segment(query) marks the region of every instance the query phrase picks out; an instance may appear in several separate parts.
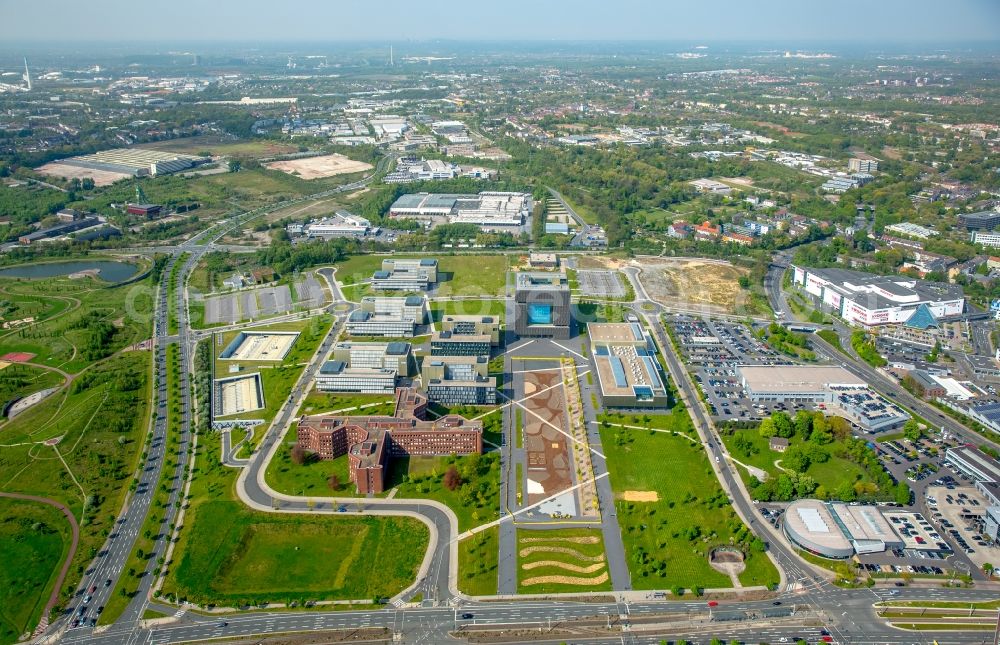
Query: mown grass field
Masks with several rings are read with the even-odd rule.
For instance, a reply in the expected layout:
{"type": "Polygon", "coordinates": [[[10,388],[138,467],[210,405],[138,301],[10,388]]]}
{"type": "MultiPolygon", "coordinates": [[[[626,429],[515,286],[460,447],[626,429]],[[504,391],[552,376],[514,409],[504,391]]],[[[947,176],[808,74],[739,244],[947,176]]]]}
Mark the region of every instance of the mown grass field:
{"type": "Polygon", "coordinates": [[[321,392],[312,387],[300,406],[300,414],[316,414],[340,410],[348,410],[338,414],[354,415],[391,414],[394,408],[394,399],[391,395],[371,394],[356,394],[350,393],[336,394],[321,392]],[[356,408],[351,411],[347,408],[356,408]]]}
{"type": "Polygon", "coordinates": [[[499,528],[495,526],[475,534],[460,543],[459,548],[458,575],[458,587],[463,593],[476,596],[489,595],[496,595],[498,588],[498,580],[499,528]]]}
{"type": "Polygon", "coordinates": [[[60,565],[66,555],[71,542],[70,527],[61,513],[53,507],[32,502],[0,497],[0,552],[3,564],[0,568],[0,645],[16,642],[22,633],[31,631],[38,622],[58,573],[60,565]]]}
{"type": "Polygon", "coordinates": [[[176,579],[179,595],[195,602],[239,605],[248,602],[389,597],[411,584],[417,572],[429,534],[422,522],[408,518],[327,517],[262,513],[248,510],[238,502],[214,501],[200,506],[194,513],[187,547],[176,569],[176,579]]]}
{"type": "Polygon", "coordinates": [[[601,532],[597,529],[568,529],[534,530],[518,529],[517,534],[518,560],[517,564],[519,593],[531,594],[606,591],[612,588],[601,532]]]}
{"type": "MultiPolygon", "coordinates": [[[[248,510],[235,496],[235,481],[239,472],[221,464],[221,440],[215,436],[199,442],[188,513],[171,561],[167,563],[162,595],[171,601],[183,598],[227,606],[243,602],[315,599],[364,599],[393,594],[410,585],[426,550],[429,536],[424,524],[408,518],[366,518],[349,514],[324,515],[260,513],[248,510]],[[338,568],[349,558],[355,558],[341,584],[337,577],[341,569],[323,564],[331,548],[343,553],[334,556],[338,568]],[[257,557],[268,558],[256,570],[253,562],[240,562],[247,548],[257,557]],[[236,577],[250,575],[257,579],[248,587],[241,587],[236,577]],[[280,570],[286,563],[295,576],[289,576],[280,570]],[[351,554],[368,554],[363,558],[351,554]]],[[[318,497],[331,495],[327,489],[318,497]]]]}
{"type": "Polygon", "coordinates": [[[283,445],[279,447],[265,472],[266,482],[276,491],[290,495],[324,497],[328,496],[351,497],[357,496],[355,486],[349,479],[348,459],[346,455],[330,460],[312,460],[300,465],[293,463],[291,457],[291,450],[297,438],[296,429],[293,425],[286,434],[283,445]],[[334,474],[340,483],[336,488],[330,488],[329,481],[334,474]]]}
{"type": "MultiPolygon", "coordinates": [[[[711,568],[708,558],[710,549],[746,535],[746,528],[735,514],[721,489],[700,443],[689,439],[695,437],[689,415],[678,405],[669,417],[672,425],[669,429],[686,436],[676,436],[667,432],[628,430],[612,427],[601,427],[600,432],[615,495],[618,515],[634,589],[713,588],[731,588],[729,577],[711,568]],[[654,502],[629,502],[622,499],[624,491],[655,491],[659,499],[654,502]]],[[[778,573],[765,554],[745,548],[747,569],[738,577],[744,586],[771,584],[779,581],[778,573]]]]}
{"type": "MultiPolygon", "coordinates": [[[[508,257],[503,255],[442,255],[437,257],[439,262],[437,287],[433,293],[433,297],[478,296],[502,295],[505,290],[508,257]]],[[[369,286],[361,283],[370,279],[375,271],[380,269],[383,260],[394,256],[357,255],[337,264],[336,278],[344,287],[344,296],[350,300],[357,300],[370,292],[369,286]]],[[[476,309],[471,313],[480,313],[476,309]]]]}
{"type": "Polygon", "coordinates": [[[505,312],[505,303],[501,300],[492,299],[488,300],[453,300],[432,302],[430,306],[431,319],[435,322],[440,322],[444,315],[473,315],[498,317],[502,322],[505,312]]]}
{"type": "Polygon", "coordinates": [[[457,515],[459,532],[467,530],[498,518],[500,505],[500,469],[499,454],[495,452],[481,455],[434,457],[415,457],[394,459],[390,468],[388,486],[398,487],[396,498],[431,499],[449,506],[457,515]],[[461,475],[461,483],[452,491],[443,484],[444,474],[453,465],[461,475]]]}
{"type": "Polygon", "coordinates": [[[247,140],[241,141],[228,138],[210,135],[186,137],[142,144],[139,148],[161,150],[183,154],[196,155],[207,152],[213,155],[220,155],[257,158],[292,153],[297,151],[297,147],[289,144],[270,141],[247,140]]]}

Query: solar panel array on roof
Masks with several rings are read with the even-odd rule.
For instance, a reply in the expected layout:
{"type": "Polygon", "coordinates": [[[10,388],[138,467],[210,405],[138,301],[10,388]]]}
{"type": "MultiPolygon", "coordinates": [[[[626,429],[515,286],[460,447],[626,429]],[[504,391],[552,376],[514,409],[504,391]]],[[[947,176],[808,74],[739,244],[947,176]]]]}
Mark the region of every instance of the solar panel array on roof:
{"type": "Polygon", "coordinates": [[[639,323],[631,323],[630,326],[634,339],[638,341],[643,339],[643,334],[642,329],[639,323]]]}
{"type": "Polygon", "coordinates": [[[818,510],[813,508],[798,508],[797,512],[800,518],[805,525],[808,531],[815,533],[829,533],[830,529],[821,516],[818,510]]]}
{"type": "Polygon", "coordinates": [[[622,388],[627,387],[628,382],[626,376],[623,365],[619,357],[611,355],[609,357],[609,361],[617,387],[622,388]]]}
{"type": "Polygon", "coordinates": [[[610,355],[609,348],[605,345],[600,345],[595,347],[595,354],[598,356],[606,356],[610,355]]]}

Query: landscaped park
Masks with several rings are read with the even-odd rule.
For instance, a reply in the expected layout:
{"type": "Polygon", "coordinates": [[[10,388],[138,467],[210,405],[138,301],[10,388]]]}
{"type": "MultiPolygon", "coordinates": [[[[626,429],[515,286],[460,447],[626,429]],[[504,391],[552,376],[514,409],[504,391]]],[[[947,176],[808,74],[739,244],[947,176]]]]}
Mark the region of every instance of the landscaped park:
{"type": "Polygon", "coordinates": [[[35,279],[0,277],[3,327],[0,332],[0,384],[6,405],[36,391],[49,394],[23,400],[29,404],[0,423],[0,477],[5,492],[32,495],[66,506],[80,527],[79,544],[72,550],[68,520],[56,508],[35,502],[0,500],[7,510],[0,534],[0,548],[6,564],[0,586],[11,592],[2,604],[3,643],[37,621],[58,578],[58,570],[67,556],[72,558],[69,571],[58,592],[57,607],[63,605],[107,536],[132,480],[147,427],[151,355],[133,345],[149,338],[153,287],[149,278],[131,285],[113,287],[96,277],[60,277],[35,279]]]}
{"type": "Polygon", "coordinates": [[[602,424],[600,432],[615,495],[618,518],[634,589],[669,589],[678,594],[706,589],[778,584],[778,571],[764,552],[764,544],[752,535],[733,510],[714,473],[683,405],[676,405],[669,416],[660,416],[654,427],[644,430],[602,424]],[[723,546],[736,546],[743,558],[744,568],[734,579],[711,564],[712,551],[723,546]]]}

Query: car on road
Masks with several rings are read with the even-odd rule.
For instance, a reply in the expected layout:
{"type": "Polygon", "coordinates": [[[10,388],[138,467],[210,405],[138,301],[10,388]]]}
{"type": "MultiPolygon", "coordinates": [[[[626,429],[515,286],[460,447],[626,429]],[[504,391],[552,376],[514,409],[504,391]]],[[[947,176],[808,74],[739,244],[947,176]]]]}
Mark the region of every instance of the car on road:
{"type": "Polygon", "coordinates": [[[775,601],[771,603],[773,604],[771,605],[775,606],[779,606],[783,603],[780,601],[775,601]]]}
{"type": "Polygon", "coordinates": [[[461,619],[466,620],[472,619],[474,614],[470,613],[464,613],[462,614],[461,615],[461,619]]]}
{"type": "Polygon", "coordinates": [[[224,621],[220,621],[217,626],[220,627],[226,627],[228,624],[228,622],[224,621]]]}

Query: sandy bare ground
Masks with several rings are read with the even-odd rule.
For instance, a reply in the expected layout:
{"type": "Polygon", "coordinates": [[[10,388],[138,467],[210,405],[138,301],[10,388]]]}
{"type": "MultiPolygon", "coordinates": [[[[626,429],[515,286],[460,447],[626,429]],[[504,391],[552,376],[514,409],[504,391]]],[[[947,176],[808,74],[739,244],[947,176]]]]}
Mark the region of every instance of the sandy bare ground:
{"type": "Polygon", "coordinates": [[[625,501],[636,502],[657,502],[659,498],[657,491],[642,491],[628,490],[623,493],[622,497],[625,501]]]}
{"type": "Polygon", "coordinates": [[[754,179],[747,177],[719,177],[718,179],[723,182],[731,183],[743,186],[752,187],[754,184],[754,179]]]}
{"type": "Polygon", "coordinates": [[[525,537],[519,538],[519,542],[523,543],[544,542],[548,542],[557,541],[561,543],[594,544],[599,542],[600,538],[596,536],[577,536],[573,537],[561,537],[557,538],[549,537],[525,537]]]}
{"type": "Polygon", "coordinates": [[[618,270],[627,265],[625,261],[617,258],[591,255],[585,256],[577,256],[577,269],[605,269],[618,270]]]}
{"type": "Polygon", "coordinates": [[[280,161],[264,164],[267,168],[281,171],[289,174],[293,174],[307,180],[368,171],[374,167],[364,162],[352,160],[340,154],[332,154],[320,156],[280,161]]]}
{"type": "Polygon", "coordinates": [[[132,177],[125,173],[118,173],[109,171],[86,168],[56,162],[52,162],[36,168],[38,172],[46,175],[59,177],[71,180],[75,178],[82,179],[88,178],[93,179],[96,186],[106,186],[118,181],[132,177]]]}
{"type": "Polygon", "coordinates": [[[536,552],[545,553],[558,553],[567,555],[586,562],[603,562],[605,558],[603,554],[593,556],[589,556],[574,549],[568,547],[546,546],[533,546],[524,548],[519,551],[520,557],[526,557],[536,552]]]}
{"type": "Polygon", "coordinates": [[[543,560],[522,564],[521,567],[524,570],[530,570],[542,567],[552,567],[561,568],[576,573],[592,574],[604,568],[605,564],[602,562],[586,566],[581,566],[554,560],[543,560]]]}
{"type": "Polygon", "coordinates": [[[738,278],[749,272],[724,261],[694,258],[662,259],[642,258],[633,262],[642,268],[639,278],[644,288],[652,299],[667,306],[721,313],[735,313],[738,305],[745,299],[746,295],[739,285],[738,278]]]}
{"type": "Polygon", "coordinates": [[[595,586],[605,583],[609,578],[608,572],[604,572],[599,576],[588,578],[573,576],[563,576],[555,575],[534,577],[525,579],[521,584],[524,586],[528,586],[553,583],[557,584],[578,585],[595,586]]]}

